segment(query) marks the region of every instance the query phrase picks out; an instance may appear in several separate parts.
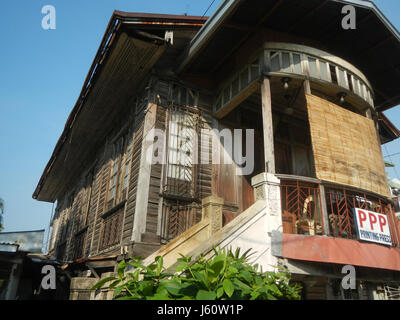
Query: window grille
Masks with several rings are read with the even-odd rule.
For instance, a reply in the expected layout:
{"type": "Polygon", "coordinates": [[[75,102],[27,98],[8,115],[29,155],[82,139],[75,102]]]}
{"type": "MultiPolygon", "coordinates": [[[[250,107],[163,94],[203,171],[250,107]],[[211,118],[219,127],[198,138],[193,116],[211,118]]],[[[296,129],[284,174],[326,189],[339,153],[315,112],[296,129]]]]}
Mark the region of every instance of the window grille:
{"type": "Polygon", "coordinates": [[[162,244],[166,243],[172,240],[193,226],[200,221],[201,213],[201,205],[195,202],[189,203],[184,201],[174,200],[166,200],[163,204],[163,208],[161,226],[161,240],[160,238],[162,244]]]}
{"type": "Polygon", "coordinates": [[[121,237],[122,228],[123,214],[124,210],[122,209],[112,213],[105,217],[103,217],[103,226],[102,235],[100,243],[100,250],[104,250],[120,243],[121,237]]]}
{"type": "Polygon", "coordinates": [[[199,221],[201,216],[199,176],[198,157],[200,150],[200,132],[201,122],[198,110],[196,108],[199,98],[199,93],[190,89],[173,85],[171,88],[171,105],[167,113],[167,142],[166,163],[163,169],[162,205],[161,228],[160,237],[162,243],[168,242],[191,227],[199,221]]]}
{"type": "Polygon", "coordinates": [[[163,191],[169,195],[178,196],[189,198],[196,198],[196,194],[197,188],[196,184],[197,180],[197,166],[195,162],[198,152],[198,116],[190,112],[173,108],[170,113],[168,132],[168,150],[167,155],[166,178],[163,191]]]}
{"type": "Polygon", "coordinates": [[[384,286],[385,296],[387,300],[400,300],[400,286],[386,285],[384,286]]]}
{"type": "Polygon", "coordinates": [[[74,241],[73,252],[73,260],[77,260],[78,259],[83,258],[84,254],[84,247],[86,239],[86,230],[82,232],[79,232],[81,233],[75,235],[74,241]]]}

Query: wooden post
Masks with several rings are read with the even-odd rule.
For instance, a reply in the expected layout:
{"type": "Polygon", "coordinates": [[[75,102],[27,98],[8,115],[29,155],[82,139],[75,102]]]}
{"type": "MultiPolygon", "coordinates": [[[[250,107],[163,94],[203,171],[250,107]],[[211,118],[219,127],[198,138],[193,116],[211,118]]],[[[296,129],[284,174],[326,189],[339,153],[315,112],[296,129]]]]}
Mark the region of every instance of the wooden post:
{"type": "Polygon", "coordinates": [[[306,95],[309,94],[311,94],[311,89],[310,82],[309,80],[305,80],[303,85],[304,87],[304,91],[306,95]]]}
{"type": "Polygon", "coordinates": [[[16,300],[16,296],[17,294],[22,267],[22,265],[17,264],[19,263],[14,263],[11,268],[8,280],[8,283],[5,295],[5,300],[16,300]]]}
{"type": "Polygon", "coordinates": [[[270,81],[268,77],[264,77],[261,86],[262,112],[263,128],[264,144],[265,172],[270,173],[275,173],[275,166],[274,143],[273,126],[272,113],[271,92],[270,85],[270,81]]]}
{"type": "Polygon", "coordinates": [[[326,201],[326,197],[325,188],[321,183],[320,188],[320,195],[321,207],[321,211],[323,222],[324,235],[328,236],[330,235],[329,220],[328,211],[326,201]]]}

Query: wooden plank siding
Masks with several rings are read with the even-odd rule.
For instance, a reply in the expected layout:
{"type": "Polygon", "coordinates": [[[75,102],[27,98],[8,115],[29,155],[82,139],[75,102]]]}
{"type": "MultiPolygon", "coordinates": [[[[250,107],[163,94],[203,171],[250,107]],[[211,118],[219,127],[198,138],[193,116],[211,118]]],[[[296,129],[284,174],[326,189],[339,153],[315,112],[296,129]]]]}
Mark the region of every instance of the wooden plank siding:
{"type": "Polygon", "coordinates": [[[135,125],[133,137],[133,149],[131,165],[131,173],[130,175],[128,192],[125,216],[122,238],[123,244],[127,245],[130,241],[134,220],[134,212],[136,204],[136,194],[138,186],[138,180],[140,163],[141,151],[141,147],[143,139],[143,132],[144,126],[143,117],[142,117],[136,121],[135,120],[135,125]]]}
{"type": "Polygon", "coordinates": [[[87,238],[84,251],[84,256],[89,256],[93,237],[94,225],[95,225],[96,215],[98,205],[100,190],[102,182],[103,171],[101,166],[98,164],[96,172],[92,186],[92,194],[89,207],[88,214],[88,223],[87,238]]]}
{"type": "MultiPolygon", "coordinates": [[[[159,211],[158,213],[160,194],[161,178],[163,166],[160,164],[155,164],[151,166],[149,195],[148,202],[145,233],[142,237],[142,242],[154,242],[156,243],[160,241],[157,234],[158,226],[158,220],[159,211]]],[[[156,117],[155,129],[162,129],[165,133],[166,123],[166,109],[158,105],[156,117]]]]}
{"type": "MultiPolygon", "coordinates": [[[[63,261],[70,261],[74,260],[75,240],[76,235],[86,224],[87,228],[84,241],[77,239],[83,245],[82,252],[82,256],[85,257],[98,255],[104,253],[99,250],[100,240],[102,234],[103,220],[101,216],[106,212],[106,200],[110,177],[112,144],[107,142],[104,147],[99,151],[97,156],[91,165],[96,165],[93,169],[93,178],[91,184],[89,185],[83,183],[84,177],[75,185],[75,190],[63,198],[58,200],[58,204],[53,221],[53,225],[58,227],[52,230],[53,234],[51,238],[55,237],[54,244],[49,252],[56,255],[58,246],[65,243],[65,253],[63,256],[63,261]],[[64,236],[65,231],[68,226],[68,235],[64,236]],[[90,199],[87,193],[90,188],[90,199]],[[69,200],[72,204],[67,204],[69,200]]],[[[133,211],[137,185],[138,157],[140,157],[140,146],[142,142],[143,128],[143,116],[139,113],[143,113],[143,107],[137,109],[137,116],[133,122],[131,118],[126,120],[133,123],[132,128],[133,144],[128,187],[126,198],[126,218],[123,219],[124,224],[122,227],[122,239],[129,238],[133,222],[133,211]]],[[[117,250],[119,252],[119,244],[117,250]]]]}
{"type": "MultiPolygon", "coordinates": [[[[132,232],[135,220],[136,196],[141,187],[139,183],[139,174],[144,132],[146,111],[149,104],[156,104],[156,112],[155,129],[167,130],[169,124],[168,111],[171,106],[171,82],[159,80],[149,84],[149,91],[144,92],[141,98],[136,100],[130,116],[113,128],[103,146],[93,158],[93,162],[88,165],[92,168],[86,170],[69,194],[58,200],[58,204],[53,222],[54,229],[52,237],[56,237],[51,253],[56,255],[58,246],[63,245],[60,249],[65,250],[63,257],[63,262],[72,261],[78,257],[99,256],[121,253],[121,246],[132,246],[132,232]],[[118,212],[123,217],[119,220],[121,232],[121,242],[112,246],[101,248],[105,217],[109,221],[113,221],[108,215],[118,203],[110,206],[108,196],[112,164],[113,142],[118,139],[124,126],[128,127],[132,141],[129,178],[123,206],[118,212]],[[90,183],[86,180],[89,170],[92,175],[90,183]]],[[[212,99],[207,95],[200,94],[196,105],[190,107],[199,114],[200,124],[199,132],[200,153],[208,152],[209,164],[199,164],[196,177],[198,201],[213,194],[211,157],[212,153],[211,140],[213,124],[212,111],[212,99]],[[209,138],[202,141],[200,134],[200,128],[205,135],[209,138]]],[[[136,247],[142,242],[160,245],[160,212],[163,170],[166,166],[159,164],[151,165],[145,232],[133,251],[142,252],[136,247]]],[[[196,223],[202,218],[200,208],[196,213],[196,223]]],[[[199,153],[199,163],[201,158],[199,153]]]]}

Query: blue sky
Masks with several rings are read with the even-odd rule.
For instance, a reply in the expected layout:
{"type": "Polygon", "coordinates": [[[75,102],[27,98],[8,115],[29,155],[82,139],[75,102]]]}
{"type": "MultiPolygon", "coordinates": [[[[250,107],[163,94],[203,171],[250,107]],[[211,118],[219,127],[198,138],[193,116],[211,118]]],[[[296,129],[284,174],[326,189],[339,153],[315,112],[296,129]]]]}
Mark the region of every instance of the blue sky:
{"type": "MultiPolygon", "coordinates": [[[[0,197],[5,200],[5,231],[17,231],[43,229],[48,227],[52,205],[32,200],[32,194],[59,137],[69,114],[75,103],[108,23],[114,9],[125,11],[198,15],[202,16],[213,0],[182,1],[88,0],[81,1],[71,0],[2,0],[0,4],[0,37],[1,41],[0,60],[0,197]],[[44,31],[41,26],[42,15],[41,10],[44,5],[54,5],[57,13],[57,30],[44,31]]],[[[376,0],[375,2],[396,27],[400,30],[400,0],[376,0]]],[[[400,108],[397,107],[385,113],[400,129],[400,108]]],[[[389,144],[383,149],[384,155],[400,152],[400,140],[389,144]]],[[[400,154],[391,158],[399,168],[388,170],[389,175],[399,179],[400,167],[400,154]]],[[[214,11],[222,0],[216,0],[207,15],[214,11]]]]}
{"type": "MultiPolygon", "coordinates": [[[[70,0],[1,0],[0,5],[0,37],[1,41],[0,60],[0,196],[5,202],[4,224],[6,232],[43,229],[48,228],[52,205],[32,200],[32,194],[61,134],[69,114],[72,110],[111,16],[114,10],[157,13],[203,15],[212,1],[184,1],[86,0],[82,1],[70,0]],[[41,26],[43,15],[40,10],[46,5],[53,5],[56,10],[57,30],[44,31],[41,26]]],[[[220,1],[217,0],[208,13],[213,12],[220,1]]]]}

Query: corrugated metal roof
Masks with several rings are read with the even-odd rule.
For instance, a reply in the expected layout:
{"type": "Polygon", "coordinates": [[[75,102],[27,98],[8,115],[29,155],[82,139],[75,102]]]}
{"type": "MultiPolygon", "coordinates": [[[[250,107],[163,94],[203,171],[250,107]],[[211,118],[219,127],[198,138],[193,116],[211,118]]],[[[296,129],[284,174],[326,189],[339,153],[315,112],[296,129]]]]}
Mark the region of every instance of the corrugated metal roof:
{"type": "Polygon", "coordinates": [[[12,243],[0,242],[0,252],[16,252],[18,251],[19,245],[14,243],[12,243]]]}

